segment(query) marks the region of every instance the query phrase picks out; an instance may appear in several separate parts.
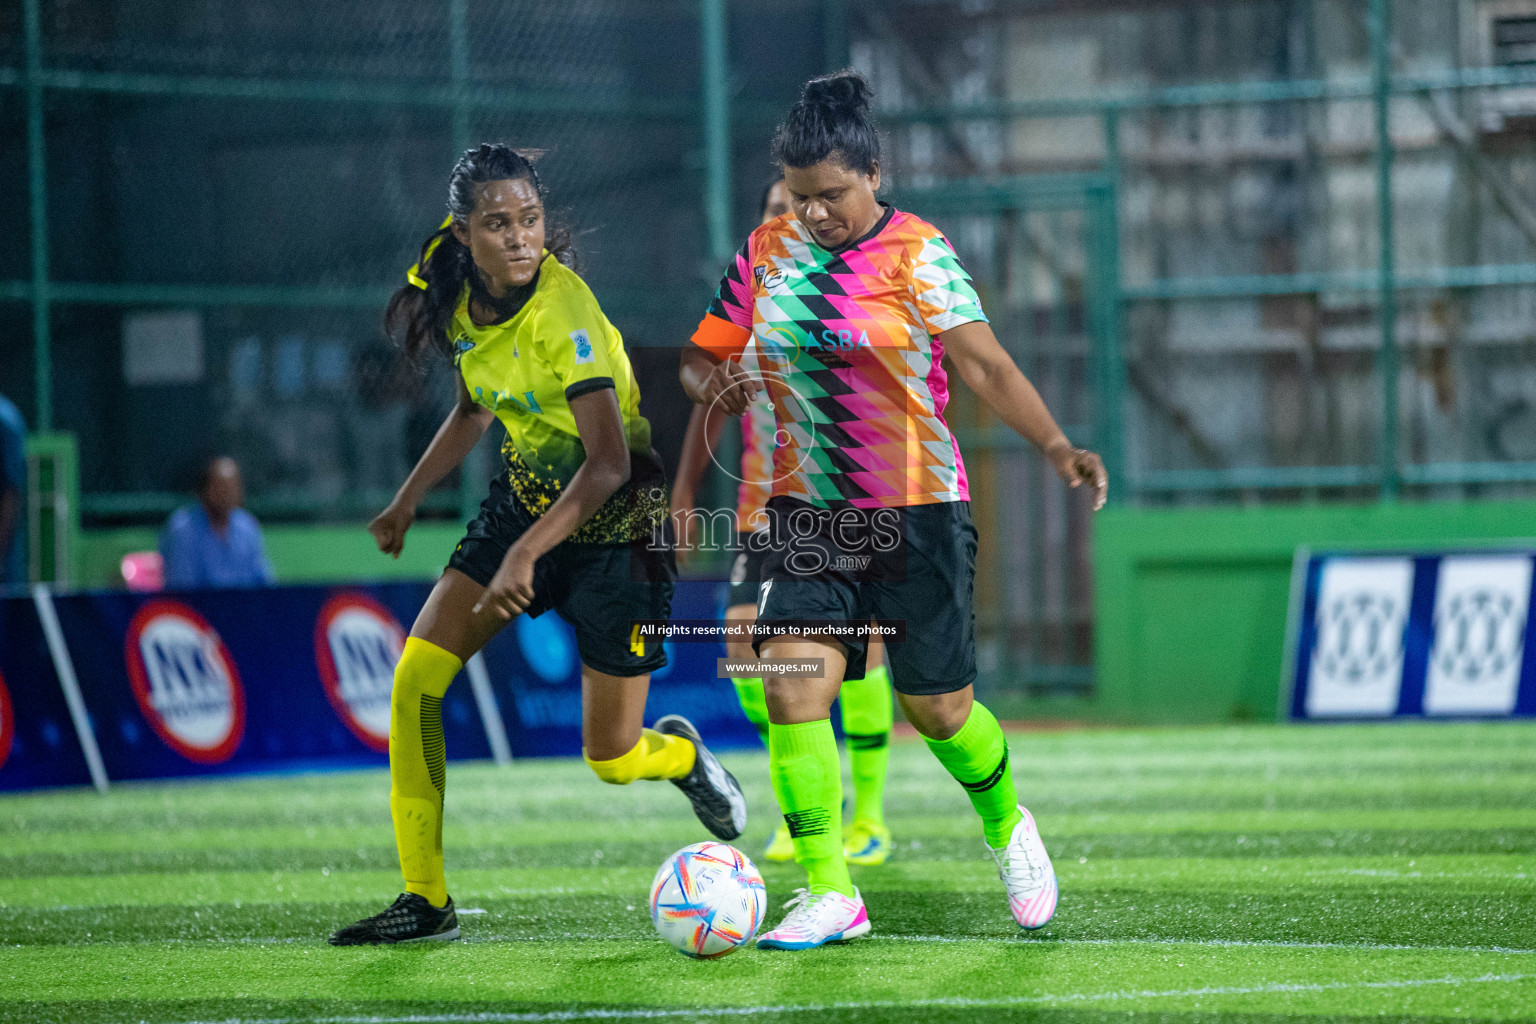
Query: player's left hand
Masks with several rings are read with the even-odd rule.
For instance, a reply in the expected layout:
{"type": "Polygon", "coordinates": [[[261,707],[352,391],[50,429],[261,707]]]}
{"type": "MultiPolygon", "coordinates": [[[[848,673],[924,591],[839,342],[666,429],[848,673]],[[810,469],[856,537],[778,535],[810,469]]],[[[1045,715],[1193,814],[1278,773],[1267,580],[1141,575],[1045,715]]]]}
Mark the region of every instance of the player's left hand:
{"type": "Polygon", "coordinates": [[[534,567],[535,559],[515,543],[508,551],[492,580],[472,610],[475,615],[486,611],[503,621],[508,621],[524,611],[532,603],[534,596],[534,567]]]}
{"type": "Polygon", "coordinates": [[[1061,479],[1074,489],[1088,483],[1095,489],[1093,508],[1096,512],[1103,508],[1107,499],[1108,480],[1106,470],[1100,457],[1094,452],[1073,446],[1064,439],[1047,448],[1044,453],[1050,461],[1061,479]]]}

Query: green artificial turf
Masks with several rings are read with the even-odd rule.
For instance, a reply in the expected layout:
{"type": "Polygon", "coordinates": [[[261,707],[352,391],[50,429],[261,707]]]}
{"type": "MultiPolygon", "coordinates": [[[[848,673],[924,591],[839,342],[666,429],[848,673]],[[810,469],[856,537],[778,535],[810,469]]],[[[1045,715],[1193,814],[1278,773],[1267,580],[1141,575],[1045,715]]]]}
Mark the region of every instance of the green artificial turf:
{"type": "MultiPolygon", "coordinates": [[[[110,793],[60,792],[0,798],[0,1021],[530,1022],[659,1020],[824,1022],[1097,1021],[1536,1020],[1536,724],[1397,725],[1014,734],[1013,771],[1054,857],[1062,891],[1057,918],[1039,934],[1015,929],[963,794],[918,742],[895,743],[887,803],[898,850],[887,866],[854,870],[875,927],[873,938],[803,954],[744,951],[715,962],[687,961],[652,933],[644,902],[653,871],[669,852],[705,837],[671,785],[602,786],[575,760],[450,766],[445,851],[466,941],[421,947],[335,950],[323,942],[331,929],[383,908],[399,890],[383,772],[119,786],[110,793]]],[[[727,756],[753,801],[754,822],[739,846],[755,856],[775,821],[763,755],[727,756]]],[[[773,913],[799,882],[794,866],[764,865],[773,913]]]]}

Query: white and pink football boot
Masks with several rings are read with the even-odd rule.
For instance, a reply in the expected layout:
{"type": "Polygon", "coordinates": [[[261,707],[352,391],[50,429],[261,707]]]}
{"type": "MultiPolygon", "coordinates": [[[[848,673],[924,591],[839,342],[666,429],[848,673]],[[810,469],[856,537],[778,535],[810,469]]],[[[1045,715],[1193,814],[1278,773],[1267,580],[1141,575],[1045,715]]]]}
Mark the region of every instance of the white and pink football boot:
{"type": "Polygon", "coordinates": [[[868,934],[871,929],[862,897],[856,889],[854,896],[849,897],[835,891],[819,894],[800,887],[792,899],[783,906],[791,910],[779,925],[756,940],[758,948],[794,950],[811,949],[830,942],[844,941],[868,934]]]}
{"type": "Polygon", "coordinates": [[[1006,887],[1012,916],[1021,928],[1033,930],[1043,927],[1051,920],[1057,906],[1058,887],[1052,864],[1029,811],[1020,805],[1022,820],[1014,829],[1007,846],[1002,849],[989,849],[997,865],[1000,878],[1006,887]]]}

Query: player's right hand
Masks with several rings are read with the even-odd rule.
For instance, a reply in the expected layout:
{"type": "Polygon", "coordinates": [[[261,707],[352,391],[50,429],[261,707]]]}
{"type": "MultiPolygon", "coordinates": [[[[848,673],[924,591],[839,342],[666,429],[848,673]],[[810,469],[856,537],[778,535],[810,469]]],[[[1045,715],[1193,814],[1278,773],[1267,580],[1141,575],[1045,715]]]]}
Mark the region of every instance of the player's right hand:
{"type": "Polygon", "coordinates": [[[485,591],[472,609],[472,614],[477,615],[487,612],[505,622],[522,613],[535,600],[534,577],[535,560],[521,544],[514,544],[508,551],[485,591]]]}
{"type": "Polygon", "coordinates": [[[744,370],[735,356],[716,365],[704,382],[701,390],[702,404],[706,406],[717,405],[730,415],[741,415],[763,389],[762,382],[754,378],[744,370]]]}
{"type": "Polygon", "coordinates": [[[393,502],[370,523],[368,528],[375,540],[380,551],[395,558],[399,557],[403,549],[405,534],[413,523],[415,516],[414,509],[393,502]]]}

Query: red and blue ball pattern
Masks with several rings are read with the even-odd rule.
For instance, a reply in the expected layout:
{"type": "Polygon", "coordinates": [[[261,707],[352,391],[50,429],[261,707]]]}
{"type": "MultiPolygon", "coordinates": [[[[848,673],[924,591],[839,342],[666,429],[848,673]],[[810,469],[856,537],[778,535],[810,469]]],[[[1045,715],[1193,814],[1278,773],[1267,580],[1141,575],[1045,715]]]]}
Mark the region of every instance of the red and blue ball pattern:
{"type": "Polygon", "coordinates": [[[728,844],[709,841],[688,846],[668,858],[659,869],[651,885],[650,902],[652,921],[662,938],[684,955],[700,960],[722,957],[752,941],[766,913],[766,890],[760,872],[746,855],[728,844]]]}

